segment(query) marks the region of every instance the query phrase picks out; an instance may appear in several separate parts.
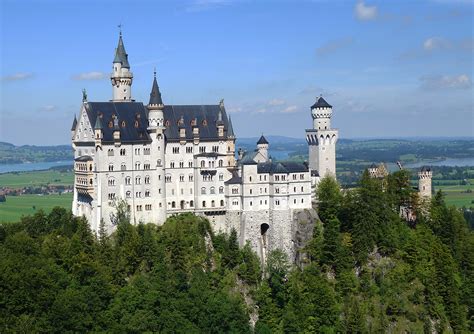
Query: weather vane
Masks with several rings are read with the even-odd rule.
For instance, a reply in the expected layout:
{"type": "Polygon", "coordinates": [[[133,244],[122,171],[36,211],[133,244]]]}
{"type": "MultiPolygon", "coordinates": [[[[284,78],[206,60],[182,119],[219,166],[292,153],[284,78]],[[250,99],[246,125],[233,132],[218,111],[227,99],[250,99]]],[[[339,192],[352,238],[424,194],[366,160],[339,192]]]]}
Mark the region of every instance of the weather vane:
{"type": "Polygon", "coordinates": [[[121,36],[122,34],[122,26],[123,26],[121,22],[117,27],[119,28],[119,32],[121,36]]]}

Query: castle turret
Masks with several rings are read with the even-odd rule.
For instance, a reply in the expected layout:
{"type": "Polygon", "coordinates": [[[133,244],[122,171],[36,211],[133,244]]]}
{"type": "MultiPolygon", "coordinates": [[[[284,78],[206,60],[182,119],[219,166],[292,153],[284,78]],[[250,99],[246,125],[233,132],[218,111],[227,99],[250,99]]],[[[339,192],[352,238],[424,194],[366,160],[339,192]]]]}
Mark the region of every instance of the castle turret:
{"type": "Polygon", "coordinates": [[[101,121],[101,117],[102,116],[98,115],[95,122],[94,131],[95,145],[96,149],[97,149],[102,147],[103,131],[103,126],[101,121]]]}
{"type": "Polygon", "coordinates": [[[157,184],[152,195],[154,203],[152,207],[157,208],[154,219],[161,225],[166,219],[166,208],[165,159],[165,140],[164,135],[165,127],[163,110],[164,106],[156,77],[156,71],[154,71],[154,77],[149,102],[147,106],[148,112],[148,132],[152,140],[150,156],[156,157],[156,163],[152,169],[154,170],[152,177],[153,179],[153,184],[157,184]]]}
{"type": "Polygon", "coordinates": [[[420,197],[427,199],[431,199],[432,193],[432,171],[429,167],[425,166],[423,167],[422,167],[418,174],[419,180],[419,193],[420,197]]]}
{"type": "Polygon", "coordinates": [[[324,99],[321,95],[311,107],[311,113],[313,120],[313,129],[306,130],[306,135],[309,148],[309,169],[318,171],[319,176],[323,177],[327,175],[331,175],[336,176],[336,144],[338,137],[338,129],[331,129],[332,106],[324,100],[324,99]]]}
{"type": "Polygon", "coordinates": [[[122,38],[122,33],[120,32],[118,45],[115,51],[115,56],[113,62],[113,67],[111,75],[111,81],[113,88],[113,102],[127,102],[132,101],[131,94],[131,87],[133,79],[133,74],[130,70],[130,66],[128,60],[128,55],[125,50],[124,44],[122,38]]]}
{"type": "Polygon", "coordinates": [[[257,144],[257,148],[258,152],[261,156],[262,161],[258,161],[260,162],[264,162],[268,161],[269,158],[268,153],[269,143],[263,135],[262,133],[262,135],[258,141],[257,144]]]}

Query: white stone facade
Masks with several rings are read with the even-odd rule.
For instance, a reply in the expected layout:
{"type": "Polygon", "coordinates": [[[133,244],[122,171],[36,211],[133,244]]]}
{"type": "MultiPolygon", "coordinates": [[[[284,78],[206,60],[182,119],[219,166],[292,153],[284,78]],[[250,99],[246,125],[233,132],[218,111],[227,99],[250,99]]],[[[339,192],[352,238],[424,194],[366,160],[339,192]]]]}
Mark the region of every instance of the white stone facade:
{"type": "Polygon", "coordinates": [[[269,250],[282,248],[290,258],[294,258],[294,215],[302,210],[311,210],[315,184],[321,172],[335,174],[335,147],[338,131],[330,128],[331,109],[320,110],[313,106],[312,113],[315,120],[313,130],[307,130],[307,136],[315,135],[318,142],[314,146],[308,138],[310,159],[308,164],[289,162],[271,162],[268,155],[269,144],[262,135],[254,152],[240,155],[237,161],[235,155],[235,137],[230,119],[227,115],[222,100],[218,105],[204,106],[168,106],[163,103],[155,77],[149,103],[145,106],[132,100],[131,89],[133,77],[120,35],[112,72],[113,98],[111,102],[89,102],[84,98],[78,120],[74,122],[71,134],[75,160],[75,183],[72,210],[74,215],[86,217],[96,232],[102,219],[109,230],[113,231],[110,218],[116,211],[115,204],[118,199],[125,200],[129,208],[132,222],[163,224],[167,217],[184,212],[190,212],[208,217],[215,231],[230,232],[233,228],[238,232],[241,245],[248,242],[264,261],[269,250]]]}

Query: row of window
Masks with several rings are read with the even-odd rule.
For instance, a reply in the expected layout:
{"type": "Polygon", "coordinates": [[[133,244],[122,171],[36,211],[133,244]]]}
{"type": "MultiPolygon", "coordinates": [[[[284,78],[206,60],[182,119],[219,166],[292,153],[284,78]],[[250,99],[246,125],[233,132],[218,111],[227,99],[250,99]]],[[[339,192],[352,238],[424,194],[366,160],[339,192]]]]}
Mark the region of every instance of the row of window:
{"type": "MultiPolygon", "coordinates": [[[[215,187],[210,187],[209,189],[209,193],[211,194],[215,194],[215,187]]],[[[207,193],[206,187],[202,187],[201,190],[201,194],[204,195],[207,193]]],[[[219,194],[223,194],[224,192],[224,187],[222,186],[220,187],[219,188],[219,194]]]]}
{"type": "MultiPolygon", "coordinates": [[[[150,170],[151,168],[151,164],[149,163],[144,163],[143,166],[143,170],[150,170]]],[[[142,166],[140,162],[136,162],[135,165],[135,170],[140,170],[142,166]]],[[[126,164],[122,162],[120,171],[126,171],[127,169],[126,164]]],[[[114,166],[113,164],[109,164],[108,169],[110,171],[114,171],[114,166]]],[[[162,165],[161,164],[161,162],[159,159],[158,161],[158,166],[162,165]]]]}
{"type": "MultiPolygon", "coordinates": [[[[275,181],[285,181],[286,179],[286,175],[275,175],[274,178],[275,181]]],[[[259,181],[267,181],[267,174],[262,174],[264,175],[259,175],[259,181]]],[[[299,174],[299,179],[302,180],[304,180],[304,173],[300,173],[302,174],[299,174]]],[[[293,180],[297,180],[298,179],[298,175],[296,174],[293,174],[292,176],[293,180]]],[[[252,176],[249,176],[249,182],[252,182],[252,176]]]]}
{"type": "MultiPolygon", "coordinates": [[[[119,151],[119,155],[121,156],[125,156],[126,154],[126,150],[125,148],[121,148],[119,151]]],[[[150,155],[150,148],[146,147],[147,148],[143,148],[143,154],[146,155],[150,155]]],[[[115,152],[113,148],[111,148],[107,150],[108,156],[114,156],[114,152],[115,152]]],[[[141,148],[135,148],[134,151],[135,155],[140,155],[141,153],[141,148]]]]}
{"type": "Polygon", "coordinates": [[[89,164],[89,168],[88,169],[87,163],[84,163],[76,162],[76,166],[75,170],[78,171],[84,171],[82,172],[92,171],[92,164],[89,164]]]}
{"type": "Polygon", "coordinates": [[[92,185],[93,183],[93,181],[91,177],[89,180],[85,177],[76,177],[76,184],[79,185],[87,186],[88,185],[92,185]]]}
{"type": "MultiPolygon", "coordinates": [[[[213,181],[213,176],[211,175],[202,175],[202,180],[205,181],[213,181]]],[[[165,178],[165,182],[170,183],[172,182],[172,176],[170,175],[166,175],[165,178]]],[[[179,177],[179,181],[184,183],[185,179],[185,175],[181,174],[179,177]]],[[[221,172],[218,177],[219,177],[219,181],[223,181],[224,180],[224,176],[221,172]]],[[[193,180],[193,174],[189,174],[188,177],[188,181],[192,182],[193,180]]]]}

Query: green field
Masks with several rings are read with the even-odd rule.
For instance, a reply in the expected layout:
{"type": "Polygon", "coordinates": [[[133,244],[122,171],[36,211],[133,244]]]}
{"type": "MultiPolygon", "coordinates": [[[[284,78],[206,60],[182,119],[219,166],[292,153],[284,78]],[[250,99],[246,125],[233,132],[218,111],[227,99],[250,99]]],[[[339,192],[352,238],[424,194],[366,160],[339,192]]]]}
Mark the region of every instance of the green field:
{"type": "Polygon", "coordinates": [[[435,191],[440,190],[446,195],[445,200],[448,205],[454,205],[458,207],[462,207],[464,206],[468,208],[470,207],[474,207],[474,203],[472,202],[474,199],[474,185],[441,185],[439,186],[434,186],[435,191]],[[465,192],[469,189],[472,190],[472,193],[465,192]]]}
{"type": "Polygon", "coordinates": [[[33,187],[47,185],[54,185],[58,186],[61,185],[68,186],[73,184],[73,171],[63,172],[56,170],[47,170],[45,171],[22,172],[14,173],[10,173],[0,174],[0,187],[20,188],[32,186],[33,187]]]}
{"type": "Polygon", "coordinates": [[[0,222],[16,222],[24,215],[31,215],[41,209],[48,213],[53,207],[58,206],[70,209],[72,202],[72,193],[66,193],[61,195],[33,195],[11,196],[7,196],[7,201],[3,203],[0,203],[0,222]]]}

